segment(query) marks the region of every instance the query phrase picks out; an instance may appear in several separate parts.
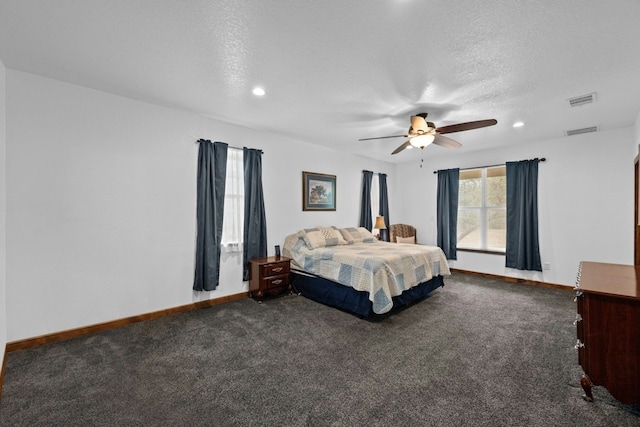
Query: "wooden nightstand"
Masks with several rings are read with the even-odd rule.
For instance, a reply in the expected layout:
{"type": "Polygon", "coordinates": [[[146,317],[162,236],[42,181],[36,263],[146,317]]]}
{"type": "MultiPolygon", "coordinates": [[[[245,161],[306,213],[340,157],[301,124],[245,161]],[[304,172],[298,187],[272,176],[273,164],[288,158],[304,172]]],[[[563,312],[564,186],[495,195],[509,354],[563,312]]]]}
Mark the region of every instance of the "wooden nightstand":
{"type": "Polygon", "coordinates": [[[276,295],[281,293],[290,289],[290,258],[270,256],[269,257],[249,259],[250,271],[249,293],[250,297],[256,297],[260,300],[265,294],[276,295]]]}

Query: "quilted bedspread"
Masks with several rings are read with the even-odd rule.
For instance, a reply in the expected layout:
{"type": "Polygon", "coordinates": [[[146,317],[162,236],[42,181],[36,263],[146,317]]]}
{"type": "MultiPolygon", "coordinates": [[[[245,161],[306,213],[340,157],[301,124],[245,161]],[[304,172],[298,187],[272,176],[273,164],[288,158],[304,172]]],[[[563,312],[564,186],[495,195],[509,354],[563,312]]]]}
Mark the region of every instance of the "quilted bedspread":
{"type": "Polygon", "coordinates": [[[388,312],[393,306],[392,297],[399,295],[405,290],[439,275],[451,275],[446,258],[439,247],[411,244],[404,244],[381,242],[340,245],[309,249],[303,238],[297,235],[287,236],[283,249],[283,254],[293,259],[293,267],[358,290],[368,292],[374,312],[380,314],[388,312]]]}

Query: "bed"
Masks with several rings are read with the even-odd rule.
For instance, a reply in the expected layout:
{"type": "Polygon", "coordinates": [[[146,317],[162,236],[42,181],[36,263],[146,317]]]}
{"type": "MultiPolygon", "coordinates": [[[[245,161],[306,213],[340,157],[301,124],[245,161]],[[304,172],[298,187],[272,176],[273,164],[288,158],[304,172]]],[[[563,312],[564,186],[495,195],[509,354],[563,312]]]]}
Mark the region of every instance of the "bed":
{"type": "Polygon", "coordinates": [[[283,255],[292,259],[292,286],[294,291],[316,301],[368,318],[384,317],[390,313],[425,298],[435,289],[444,285],[443,277],[451,274],[445,256],[440,248],[423,245],[380,242],[365,228],[316,227],[299,231],[286,237],[283,247],[283,255]]]}

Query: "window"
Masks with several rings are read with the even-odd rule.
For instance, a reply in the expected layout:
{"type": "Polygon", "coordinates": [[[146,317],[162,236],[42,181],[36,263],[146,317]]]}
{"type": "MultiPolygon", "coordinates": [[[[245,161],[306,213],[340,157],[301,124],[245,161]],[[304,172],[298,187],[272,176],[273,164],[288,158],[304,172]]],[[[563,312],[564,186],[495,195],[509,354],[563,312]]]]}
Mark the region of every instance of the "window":
{"type": "Polygon", "coordinates": [[[379,195],[380,190],[379,185],[379,177],[377,173],[374,173],[372,178],[371,189],[371,206],[372,224],[375,225],[376,218],[379,214],[380,216],[379,195]]]}
{"type": "Polygon", "coordinates": [[[506,245],[506,165],[483,168],[461,170],[459,177],[459,197],[457,234],[457,245],[459,249],[469,249],[504,252],[506,245]]]}
{"type": "Polygon", "coordinates": [[[225,198],[222,239],[221,244],[223,252],[242,252],[244,220],[244,176],[243,151],[237,149],[229,148],[227,155],[227,165],[225,191],[225,198]]]}

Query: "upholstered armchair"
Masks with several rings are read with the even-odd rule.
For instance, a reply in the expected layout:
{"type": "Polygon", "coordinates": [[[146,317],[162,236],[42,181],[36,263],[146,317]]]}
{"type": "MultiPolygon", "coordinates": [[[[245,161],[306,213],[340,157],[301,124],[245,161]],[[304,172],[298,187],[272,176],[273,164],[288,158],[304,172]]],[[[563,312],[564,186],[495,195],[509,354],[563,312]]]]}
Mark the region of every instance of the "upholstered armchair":
{"type": "MultiPolygon", "coordinates": [[[[416,228],[410,225],[404,224],[393,224],[388,227],[390,239],[390,242],[397,243],[397,237],[406,238],[414,237],[413,243],[417,243],[416,238],[416,228]]],[[[410,243],[409,241],[405,243],[410,243]]]]}

